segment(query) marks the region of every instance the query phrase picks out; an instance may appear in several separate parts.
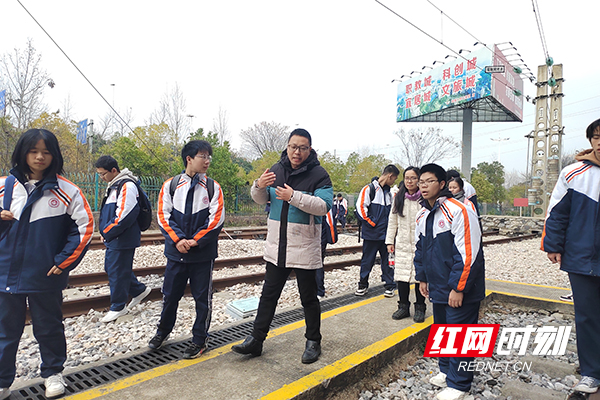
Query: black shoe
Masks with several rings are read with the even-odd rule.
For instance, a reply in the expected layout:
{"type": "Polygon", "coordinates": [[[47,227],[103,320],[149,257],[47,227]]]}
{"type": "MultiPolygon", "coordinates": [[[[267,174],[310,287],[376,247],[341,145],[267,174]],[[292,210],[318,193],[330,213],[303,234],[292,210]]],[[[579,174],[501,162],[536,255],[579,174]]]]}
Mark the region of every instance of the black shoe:
{"type": "Polygon", "coordinates": [[[425,304],[415,304],[415,309],[413,318],[414,322],[420,323],[424,322],[425,318],[426,306],[425,304]]]}
{"type": "Polygon", "coordinates": [[[306,348],[302,356],[302,363],[309,364],[317,361],[321,353],[321,347],[319,342],[310,340],[307,340],[306,344],[306,348]]]}
{"type": "Polygon", "coordinates": [[[184,351],[183,358],[186,359],[191,359],[196,358],[203,354],[207,349],[207,345],[199,345],[195,343],[192,342],[190,346],[184,351]]]}
{"type": "Polygon", "coordinates": [[[399,301],[398,306],[398,310],[395,311],[392,316],[392,319],[397,320],[398,320],[409,317],[410,315],[409,306],[410,308],[410,303],[400,303],[399,301]]]}
{"type": "Polygon", "coordinates": [[[263,341],[256,339],[252,336],[247,336],[243,343],[236,345],[232,346],[231,350],[237,353],[246,355],[250,354],[254,356],[260,356],[262,352],[263,341]]]}
{"type": "Polygon", "coordinates": [[[162,336],[158,334],[156,334],[150,341],[148,345],[150,349],[157,349],[161,347],[163,343],[168,337],[169,335],[162,336]]]}

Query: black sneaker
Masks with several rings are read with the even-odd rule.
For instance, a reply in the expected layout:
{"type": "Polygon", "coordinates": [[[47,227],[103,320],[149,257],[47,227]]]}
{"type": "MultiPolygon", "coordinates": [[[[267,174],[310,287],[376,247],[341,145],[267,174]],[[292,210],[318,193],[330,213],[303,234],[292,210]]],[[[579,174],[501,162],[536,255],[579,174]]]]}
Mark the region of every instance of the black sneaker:
{"type": "Polygon", "coordinates": [[[156,334],[150,341],[148,345],[150,349],[157,349],[161,347],[163,343],[168,337],[170,335],[163,336],[156,334]]]}
{"type": "Polygon", "coordinates": [[[424,304],[414,304],[415,308],[413,320],[417,323],[421,323],[425,321],[426,305],[424,304]]]}
{"type": "Polygon", "coordinates": [[[206,345],[202,345],[202,346],[195,343],[191,343],[189,347],[184,351],[183,358],[186,359],[191,359],[196,358],[203,354],[206,351],[207,347],[206,345]]]}

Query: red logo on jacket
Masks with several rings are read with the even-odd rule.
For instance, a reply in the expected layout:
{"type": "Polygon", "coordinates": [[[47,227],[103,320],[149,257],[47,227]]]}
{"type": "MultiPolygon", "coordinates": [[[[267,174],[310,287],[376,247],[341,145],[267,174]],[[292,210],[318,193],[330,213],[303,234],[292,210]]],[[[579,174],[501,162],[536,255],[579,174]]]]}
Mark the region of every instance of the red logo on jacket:
{"type": "Polygon", "coordinates": [[[60,204],[59,200],[56,198],[50,198],[48,202],[49,207],[54,208],[58,208],[60,204]]]}

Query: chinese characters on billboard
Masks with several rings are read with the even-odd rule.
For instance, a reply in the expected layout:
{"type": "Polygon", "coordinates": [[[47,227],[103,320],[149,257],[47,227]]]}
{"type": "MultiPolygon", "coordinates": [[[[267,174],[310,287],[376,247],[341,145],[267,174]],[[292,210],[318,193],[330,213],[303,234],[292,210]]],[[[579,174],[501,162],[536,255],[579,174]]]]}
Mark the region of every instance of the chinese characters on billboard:
{"type": "Polygon", "coordinates": [[[514,95],[513,88],[522,91],[523,84],[519,75],[513,72],[511,67],[496,47],[495,52],[484,47],[468,54],[465,59],[460,58],[403,82],[398,85],[397,102],[397,122],[405,121],[420,116],[432,113],[468,102],[492,96],[509,111],[522,120],[522,101],[520,97],[514,95]],[[506,72],[502,74],[491,74],[484,72],[485,66],[497,63],[506,65],[506,72]]]}

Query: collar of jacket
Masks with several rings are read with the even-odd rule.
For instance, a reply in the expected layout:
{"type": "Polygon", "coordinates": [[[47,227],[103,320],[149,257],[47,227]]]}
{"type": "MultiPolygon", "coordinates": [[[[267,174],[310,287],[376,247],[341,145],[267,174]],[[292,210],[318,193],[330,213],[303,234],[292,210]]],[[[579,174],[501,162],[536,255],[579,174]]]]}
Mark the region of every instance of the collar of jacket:
{"type": "Polygon", "coordinates": [[[593,149],[588,149],[582,151],[576,155],[575,159],[578,161],[587,161],[597,166],[600,166],[600,162],[596,157],[593,151],[593,149]]]}
{"type": "MultiPolygon", "coordinates": [[[[43,186],[43,190],[56,189],[58,188],[58,181],[56,173],[55,175],[49,175],[45,177],[36,184],[36,188],[37,187],[43,186]]],[[[11,168],[10,172],[20,183],[24,185],[28,181],[26,176],[21,171],[16,168],[11,168]]]]}
{"type": "Polygon", "coordinates": [[[315,167],[321,164],[318,160],[317,155],[315,150],[311,148],[310,153],[308,157],[297,169],[293,169],[290,162],[287,154],[287,150],[283,150],[279,161],[285,169],[289,171],[292,175],[296,175],[302,173],[315,167]]]}
{"type": "Polygon", "coordinates": [[[438,197],[435,202],[433,207],[429,204],[428,200],[423,199],[420,203],[421,205],[431,211],[432,211],[437,208],[439,208],[439,205],[444,202],[447,198],[453,198],[452,194],[447,187],[444,187],[441,191],[438,197]]]}
{"type": "Polygon", "coordinates": [[[465,198],[465,195],[464,190],[462,190],[455,194],[453,194],[453,197],[457,200],[461,202],[463,202],[465,198]]]}

